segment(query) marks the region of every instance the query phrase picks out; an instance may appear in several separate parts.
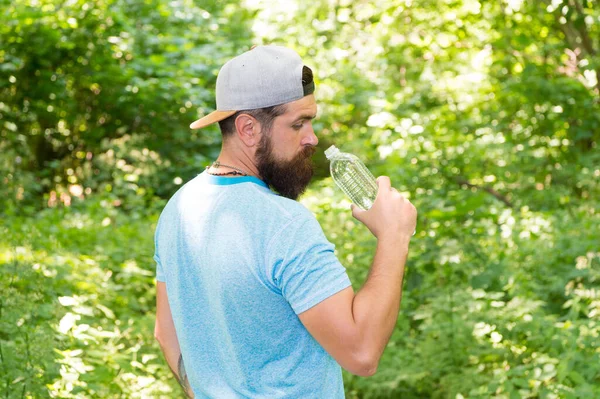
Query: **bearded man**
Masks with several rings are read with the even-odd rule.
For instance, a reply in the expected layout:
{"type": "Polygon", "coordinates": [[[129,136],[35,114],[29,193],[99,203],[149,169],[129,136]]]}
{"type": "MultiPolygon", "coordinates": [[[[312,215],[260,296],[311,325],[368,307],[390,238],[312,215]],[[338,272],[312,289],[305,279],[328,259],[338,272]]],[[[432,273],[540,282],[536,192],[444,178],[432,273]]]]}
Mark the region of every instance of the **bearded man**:
{"type": "Polygon", "coordinates": [[[334,254],[334,246],[327,240],[314,215],[295,200],[303,193],[313,174],[311,159],[318,141],[312,126],[317,113],[312,72],[294,51],[280,46],[258,46],[227,62],[219,72],[216,85],[217,110],[191,124],[189,128],[196,129],[218,122],[223,136],[222,150],[217,160],[184,186],[171,198],[160,216],[155,235],[155,259],[157,263],[157,315],[155,333],[168,364],[190,397],[205,398],[345,398],[341,368],[360,376],[373,375],[396,322],[400,303],[402,282],[409,242],[416,224],[416,209],[392,187],[388,177],[378,177],[379,191],[373,207],[367,212],[353,206],[353,216],[366,225],[377,238],[378,242],[370,274],[361,290],[355,294],[345,269],[334,254]]]}

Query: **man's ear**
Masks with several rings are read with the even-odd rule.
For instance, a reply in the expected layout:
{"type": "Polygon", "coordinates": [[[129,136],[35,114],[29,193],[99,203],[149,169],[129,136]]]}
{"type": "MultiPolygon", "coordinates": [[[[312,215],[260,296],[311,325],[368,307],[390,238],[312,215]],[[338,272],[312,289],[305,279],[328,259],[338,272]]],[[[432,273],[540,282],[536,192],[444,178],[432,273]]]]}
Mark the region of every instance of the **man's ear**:
{"type": "Polygon", "coordinates": [[[260,138],[261,126],[257,119],[250,115],[242,113],[243,114],[238,115],[235,121],[236,133],[241,140],[246,146],[251,147],[256,146],[259,142],[260,138]]]}

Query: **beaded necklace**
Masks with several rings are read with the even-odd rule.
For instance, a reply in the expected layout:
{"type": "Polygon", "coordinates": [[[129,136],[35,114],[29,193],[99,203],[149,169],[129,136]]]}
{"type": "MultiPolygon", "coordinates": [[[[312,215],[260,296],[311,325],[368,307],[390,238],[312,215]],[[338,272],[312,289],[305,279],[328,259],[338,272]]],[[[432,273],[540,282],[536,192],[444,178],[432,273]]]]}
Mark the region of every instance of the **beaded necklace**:
{"type": "Polygon", "coordinates": [[[209,174],[216,176],[225,176],[229,175],[236,176],[248,176],[248,174],[241,169],[228,165],[223,164],[218,161],[214,161],[211,165],[206,166],[206,169],[209,174]],[[220,168],[218,167],[223,167],[233,169],[233,171],[222,173],[214,173],[208,172],[209,167],[210,168],[220,168]]]}

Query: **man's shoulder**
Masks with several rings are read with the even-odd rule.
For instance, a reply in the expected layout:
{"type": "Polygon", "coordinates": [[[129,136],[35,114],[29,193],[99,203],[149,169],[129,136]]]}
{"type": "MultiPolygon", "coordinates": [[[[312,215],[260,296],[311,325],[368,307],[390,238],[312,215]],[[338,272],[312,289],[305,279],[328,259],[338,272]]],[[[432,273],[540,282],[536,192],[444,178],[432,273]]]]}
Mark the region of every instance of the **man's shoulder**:
{"type": "MultiPolygon", "coordinates": [[[[285,224],[292,220],[299,221],[304,221],[308,219],[315,219],[314,215],[300,202],[279,195],[265,187],[254,183],[243,183],[227,187],[224,201],[219,206],[226,204],[226,208],[239,210],[248,215],[253,215],[262,222],[270,221],[276,225],[285,224]]],[[[187,209],[187,205],[193,208],[197,208],[199,203],[207,192],[207,188],[211,186],[203,179],[195,178],[185,184],[170,198],[168,206],[181,213],[182,209],[187,209]]]]}
{"type": "Polygon", "coordinates": [[[265,211],[272,213],[276,216],[286,220],[310,219],[314,219],[314,216],[310,210],[306,208],[303,204],[297,201],[274,194],[265,197],[265,211]]]}

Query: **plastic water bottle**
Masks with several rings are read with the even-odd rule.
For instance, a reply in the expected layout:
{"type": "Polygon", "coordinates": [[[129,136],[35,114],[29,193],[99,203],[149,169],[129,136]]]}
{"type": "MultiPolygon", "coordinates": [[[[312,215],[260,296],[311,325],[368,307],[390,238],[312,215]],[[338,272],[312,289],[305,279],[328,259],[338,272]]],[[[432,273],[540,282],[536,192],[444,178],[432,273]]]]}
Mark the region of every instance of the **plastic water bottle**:
{"type": "Polygon", "coordinates": [[[373,204],[377,196],[378,186],[375,178],[359,158],[352,154],[342,152],[333,145],[325,151],[326,158],[330,160],[330,172],[332,177],[335,182],[353,202],[363,210],[369,210],[373,204]]]}

